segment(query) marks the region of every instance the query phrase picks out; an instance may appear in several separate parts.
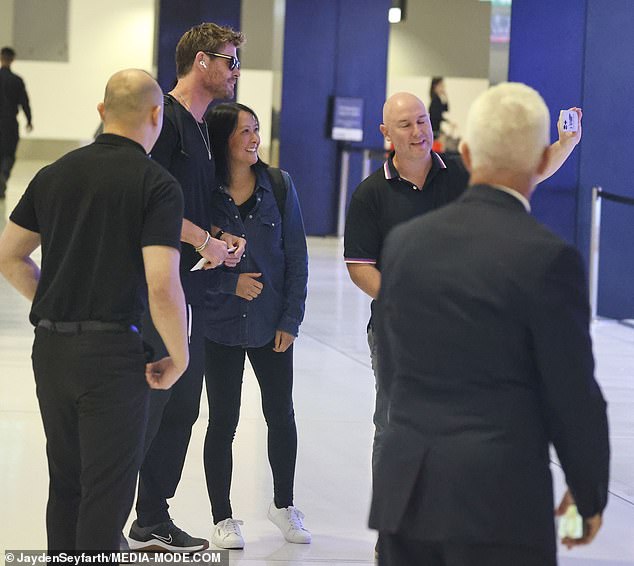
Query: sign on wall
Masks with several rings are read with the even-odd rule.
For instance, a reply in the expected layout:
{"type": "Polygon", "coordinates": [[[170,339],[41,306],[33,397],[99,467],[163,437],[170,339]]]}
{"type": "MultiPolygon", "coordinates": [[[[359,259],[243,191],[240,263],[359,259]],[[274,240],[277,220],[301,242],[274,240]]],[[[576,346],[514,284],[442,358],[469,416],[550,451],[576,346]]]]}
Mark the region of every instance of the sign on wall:
{"type": "Polygon", "coordinates": [[[359,142],[363,140],[363,115],[364,99],[355,97],[345,97],[335,96],[333,99],[331,139],[341,141],[350,141],[359,142]]]}

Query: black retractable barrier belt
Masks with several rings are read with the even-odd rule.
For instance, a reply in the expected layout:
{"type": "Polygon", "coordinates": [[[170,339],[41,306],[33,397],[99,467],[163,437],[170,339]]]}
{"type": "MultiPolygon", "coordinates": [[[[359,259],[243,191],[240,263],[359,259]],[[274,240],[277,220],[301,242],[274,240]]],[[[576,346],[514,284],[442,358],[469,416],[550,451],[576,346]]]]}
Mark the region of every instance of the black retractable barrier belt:
{"type": "Polygon", "coordinates": [[[634,206],[634,198],[625,197],[623,196],[610,193],[600,190],[597,194],[602,198],[607,200],[611,200],[615,202],[634,206]]]}

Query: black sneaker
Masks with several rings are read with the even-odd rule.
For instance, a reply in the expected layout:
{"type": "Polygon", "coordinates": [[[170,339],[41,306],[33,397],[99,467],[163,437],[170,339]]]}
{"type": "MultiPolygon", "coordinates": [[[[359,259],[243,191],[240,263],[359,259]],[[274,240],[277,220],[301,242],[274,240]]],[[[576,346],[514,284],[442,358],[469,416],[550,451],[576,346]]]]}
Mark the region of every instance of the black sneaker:
{"type": "Polygon", "coordinates": [[[206,539],[192,537],[188,534],[179,528],[171,521],[147,527],[140,527],[136,520],[132,524],[128,538],[130,549],[134,551],[148,551],[182,553],[191,553],[204,550],[209,547],[209,543],[206,539]]]}

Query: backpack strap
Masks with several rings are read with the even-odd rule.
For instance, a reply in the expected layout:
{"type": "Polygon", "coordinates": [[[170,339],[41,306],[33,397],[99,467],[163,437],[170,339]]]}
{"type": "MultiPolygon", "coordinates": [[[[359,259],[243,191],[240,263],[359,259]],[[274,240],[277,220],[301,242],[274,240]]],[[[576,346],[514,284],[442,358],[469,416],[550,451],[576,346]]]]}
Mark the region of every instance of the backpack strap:
{"type": "Polygon", "coordinates": [[[164,94],[164,108],[173,120],[178,136],[178,149],[185,157],[190,157],[185,148],[184,139],[184,126],[182,120],[181,112],[175,109],[174,106],[177,102],[170,94],[164,94]]]}
{"type": "Polygon", "coordinates": [[[284,219],[284,214],[285,206],[288,190],[288,184],[287,177],[281,169],[273,167],[268,167],[267,171],[272,183],[272,188],[275,198],[282,220],[284,219]]]}

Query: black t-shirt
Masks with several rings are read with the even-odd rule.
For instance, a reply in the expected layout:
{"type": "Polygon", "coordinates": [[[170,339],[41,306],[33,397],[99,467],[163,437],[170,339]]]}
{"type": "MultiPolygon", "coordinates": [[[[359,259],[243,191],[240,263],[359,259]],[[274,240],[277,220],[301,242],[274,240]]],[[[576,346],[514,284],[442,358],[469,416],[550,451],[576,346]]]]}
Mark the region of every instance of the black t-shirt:
{"type": "Polygon", "coordinates": [[[29,318],[34,325],[41,319],[57,321],[81,321],[90,320],[138,324],[144,309],[146,291],[142,247],[152,245],[170,246],[179,249],[183,206],[181,193],[177,181],[161,167],[148,158],[142,146],[129,139],[111,134],[101,134],[93,144],[71,152],[40,171],[31,182],[9,218],[24,229],[40,233],[42,246],[41,275],[29,318]]]}
{"type": "Polygon", "coordinates": [[[346,263],[360,263],[375,264],[380,269],[378,264],[384,241],[390,230],[399,224],[417,216],[437,209],[457,199],[466,189],[468,185],[469,175],[458,156],[445,156],[441,158],[437,153],[432,153],[432,167],[421,190],[412,183],[400,177],[391,157],[382,166],[360,184],[353,194],[347,214],[344,241],[344,256],[346,263]]]}
{"type": "MultiPolygon", "coordinates": [[[[215,178],[215,167],[213,156],[210,160],[206,144],[208,140],[206,123],[198,123],[188,111],[170,95],[165,95],[164,118],[161,134],[150,154],[153,160],[165,167],[179,182],[182,188],[184,201],[184,217],[205,230],[210,230],[213,223],[211,194],[214,188],[215,178]]],[[[190,244],[184,244],[182,248],[180,270],[182,282],[187,302],[196,305],[202,305],[206,286],[206,271],[202,270],[191,272],[190,269],[200,260],[200,256],[190,244]]]]}

